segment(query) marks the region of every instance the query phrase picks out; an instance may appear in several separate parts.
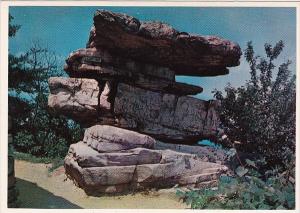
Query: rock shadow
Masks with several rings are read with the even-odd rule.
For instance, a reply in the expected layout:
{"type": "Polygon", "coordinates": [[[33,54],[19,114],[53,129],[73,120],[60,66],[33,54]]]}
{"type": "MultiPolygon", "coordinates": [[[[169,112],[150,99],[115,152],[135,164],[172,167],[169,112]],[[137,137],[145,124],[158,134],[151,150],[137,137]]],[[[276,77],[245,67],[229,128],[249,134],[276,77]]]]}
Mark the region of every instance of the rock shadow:
{"type": "Polygon", "coordinates": [[[19,192],[18,200],[19,206],[19,208],[28,208],[49,209],[81,209],[82,207],[72,203],[69,201],[59,196],[57,196],[50,192],[40,187],[35,183],[21,179],[17,178],[17,189],[19,192]]]}

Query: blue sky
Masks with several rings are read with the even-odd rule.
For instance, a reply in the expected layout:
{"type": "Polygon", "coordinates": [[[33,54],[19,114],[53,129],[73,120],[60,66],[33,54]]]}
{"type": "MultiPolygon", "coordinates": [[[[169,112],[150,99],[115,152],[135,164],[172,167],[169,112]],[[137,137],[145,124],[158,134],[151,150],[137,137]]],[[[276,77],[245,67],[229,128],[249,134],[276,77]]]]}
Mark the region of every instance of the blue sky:
{"type": "MultiPolygon", "coordinates": [[[[244,51],[247,41],[251,40],[257,53],[261,55],[264,54],[263,44],[268,41],[272,44],[282,39],[286,45],[278,63],[288,59],[296,62],[296,12],[295,8],[202,8],[168,7],[164,8],[154,7],[10,7],[10,12],[14,17],[14,23],[22,25],[16,37],[10,40],[9,45],[9,50],[13,53],[18,54],[26,51],[34,41],[38,41],[58,54],[60,59],[64,60],[71,51],[85,47],[93,20],[93,15],[96,9],[105,9],[117,12],[126,13],[141,20],[153,20],[162,21],[170,24],[178,30],[193,33],[204,35],[216,35],[237,42],[244,51]]],[[[215,88],[222,90],[228,82],[235,86],[243,85],[249,77],[249,69],[242,56],[240,66],[232,68],[230,68],[230,75],[215,77],[193,77],[181,76],[177,77],[177,81],[203,86],[204,92],[196,96],[202,99],[208,99],[212,98],[211,91],[215,88]]],[[[295,62],[290,68],[295,73],[295,62]]]]}

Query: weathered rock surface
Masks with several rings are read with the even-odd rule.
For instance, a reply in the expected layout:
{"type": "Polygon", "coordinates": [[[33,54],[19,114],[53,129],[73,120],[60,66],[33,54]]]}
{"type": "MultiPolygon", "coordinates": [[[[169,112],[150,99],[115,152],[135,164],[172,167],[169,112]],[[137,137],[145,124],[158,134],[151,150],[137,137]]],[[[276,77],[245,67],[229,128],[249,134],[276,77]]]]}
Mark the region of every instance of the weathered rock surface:
{"type": "Polygon", "coordinates": [[[98,82],[96,80],[90,79],[64,78],[66,77],[51,77],[48,82],[49,83],[50,93],[51,93],[48,98],[48,105],[54,112],[62,114],[67,116],[71,116],[74,120],[81,121],[89,122],[97,117],[98,102],[99,90],[98,82]]]}
{"type": "Polygon", "coordinates": [[[179,95],[194,95],[202,92],[202,87],[191,85],[183,83],[175,82],[175,73],[168,68],[155,66],[155,65],[139,63],[128,59],[113,57],[106,51],[93,48],[89,48],[87,49],[81,49],[71,53],[67,60],[64,68],[70,77],[83,78],[89,78],[105,80],[111,80],[113,79],[118,81],[153,91],[158,91],[171,93],[179,95]]]}
{"type": "Polygon", "coordinates": [[[72,153],[74,160],[76,160],[79,166],[83,168],[86,167],[92,167],[115,166],[125,166],[143,164],[159,163],[161,159],[161,154],[159,151],[143,148],[137,148],[126,150],[121,150],[117,152],[116,151],[110,152],[101,153],[89,146],[83,142],[79,142],[71,145],[69,149],[69,153],[72,153]]]}
{"type": "Polygon", "coordinates": [[[156,141],[150,137],[129,131],[113,127],[114,131],[111,131],[110,127],[98,125],[85,130],[85,138],[90,138],[91,135],[98,136],[92,139],[98,142],[91,143],[79,142],[70,146],[69,152],[65,159],[65,166],[67,175],[72,179],[89,194],[97,192],[111,193],[122,192],[130,189],[134,189],[138,190],[150,187],[160,188],[171,187],[175,185],[196,187],[205,185],[210,186],[214,185],[219,176],[227,171],[227,167],[221,164],[208,162],[202,160],[193,154],[183,153],[167,149],[163,150],[154,150],[153,148],[156,141]],[[102,152],[104,148],[101,148],[103,139],[112,144],[126,144],[130,142],[134,145],[130,150],[126,145],[123,150],[102,152]],[[135,148],[135,145],[139,146],[142,144],[144,148],[135,148]],[[121,138],[125,139],[122,142],[121,138]]]}
{"type": "Polygon", "coordinates": [[[127,119],[137,131],[147,134],[164,141],[189,141],[193,142],[202,138],[213,138],[216,134],[219,123],[219,119],[215,110],[217,103],[216,101],[211,101],[209,102],[186,96],[178,96],[170,94],[163,94],[149,91],[123,84],[119,84],[114,103],[114,111],[115,115],[120,116],[126,121],[127,119]]]}
{"type": "Polygon", "coordinates": [[[228,157],[223,149],[217,149],[212,147],[195,145],[174,144],[170,143],[165,143],[158,141],[157,140],[154,146],[154,149],[159,150],[171,150],[183,153],[195,154],[200,159],[203,161],[225,164],[227,161],[227,157],[228,157]]]}
{"type": "MultiPolygon", "coordinates": [[[[123,56],[121,57],[112,55],[107,51],[103,49],[89,48],[84,49],[80,49],[70,53],[69,57],[66,60],[66,64],[64,68],[69,75],[80,75],[81,72],[85,76],[85,72],[90,73],[93,77],[97,77],[101,76],[101,74],[109,76],[109,75],[117,77],[131,77],[138,73],[155,78],[157,78],[171,81],[175,81],[175,72],[166,67],[162,67],[152,64],[147,64],[135,61],[127,58],[123,56]],[[99,66],[97,76],[93,68],[88,69],[88,65],[95,66],[99,66]]],[[[96,70],[98,68],[94,68],[96,70]]]]}
{"type": "MultiPolygon", "coordinates": [[[[230,71],[226,68],[239,65],[241,53],[239,45],[230,41],[214,36],[192,35],[184,32],[180,32],[168,25],[158,22],[141,22],[135,18],[127,15],[102,10],[98,10],[94,17],[94,22],[86,49],[80,49],[71,53],[66,61],[65,70],[71,78],[58,77],[49,79],[50,94],[48,104],[53,113],[62,114],[75,120],[87,128],[82,141],[71,145],[65,160],[65,173],[89,194],[106,193],[117,193],[135,189],[140,190],[151,187],[158,188],[172,187],[176,185],[198,188],[215,186],[219,176],[227,172],[226,161],[226,156],[223,151],[205,147],[169,144],[163,142],[194,144],[201,139],[214,139],[218,134],[219,119],[216,108],[219,103],[215,101],[204,101],[188,96],[202,92],[202,87],[176,82],[175,75],[207,76],[225,75],[230,71]]],[[[8,184],[14,185],[13,177],[8,184]]]]}
{"type": "Polygon", "coordinates": [[[77,78],[55,77],[51,77],[48,81],[50,90],[50,94],[48,98],[48,107],[56,114],[61,114],[71,118],[75,120],[80,123],[84,124],[84,126],[89,126],[94,124],[97,122],[103,122],[109,124],[115,121],[111,113],[112,107],[112,100],[110,98],[109,82],[105,82],[99,83],[93,79],[77,78]]]}
{"type": "MultiPolygon", "coordinates": [[[[215,108],[217,102],[213,101],[205,101],[186,96],[179,96],[172,94],[155,92],[147,90],[121,83],[111,82],[110,81],[99,83],[95,80],[91,79],[84,79],[57,77],[49,78],[50,95],[48,100],[48,104],[52,111],[65,115],[81,123],[85,126],[93,125],[97,123],[111,125],[133,130],[150,135],[157,139],[170,142],[185,142],[194,143],[200,139],[205,138],[214,138],[216,134],[219,121],[215,108]]],[[[115,143],[113,148],[111,144],[107,144],[112,149],[117,149],[122,146],[115,143]]],[[[103,148],[105,143],[103,141],[103,148]]]]}
{"type": "Polygon", "coordinates": [[[215,36],[208,36],[192,35],[185,32],[180,32],[168,25],[160,22],[141,22],[136,18],[123,14],[103,10],[99,10],[95,13],[94,20],[94,26],[91,30],[87,47],[95,47],[98,49],[105,49],[115,55],[125,56],[134,60],[158,65],[168,67],[179,75],[210,76],[229,74],[226,67],[230,67],[239,65],[239,60],[242,53],[238,44],[232,42],[215,36]]]}
{"type": "Polygon", "coordinates": [[[154,139],[147,135],[145,135],[132,131],[111,126],[103,125],[96,125],[86,129],[83,140],[83,142],[100,152],[108,152],[124,150],[132,149],[141,147],[146,148],[153,148],[155,141],[154,139]]]}

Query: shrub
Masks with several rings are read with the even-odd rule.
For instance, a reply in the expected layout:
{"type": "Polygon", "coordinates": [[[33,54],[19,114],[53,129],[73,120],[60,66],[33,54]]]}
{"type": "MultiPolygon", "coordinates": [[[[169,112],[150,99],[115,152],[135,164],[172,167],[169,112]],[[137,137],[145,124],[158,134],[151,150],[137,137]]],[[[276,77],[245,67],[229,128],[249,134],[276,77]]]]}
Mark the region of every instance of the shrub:
{"type": "MultiPolygon", "coordinates": [[[[227,137],[232,141],[239,141],[234,147],[239,151],[260,155],[266,158],[269,166],[281,165],[283,166],[294,158],[295,146],[295,120],[296,98],[295,76],[291,76],[291,71],[289,70],[290,60],[279,65],[276,78],[273,80],[272,76],[276,67],[274,61],[280,54],[284,46],[283,42],[279,41],[273,48],[270,44],[265,44],[266,58],[259,56],[255,56],[252,43],[248,42],[244,55],[246,60],[249,64],[250,68],[251,79],[243,86],[235,88],[230,85],[226,86],[224,96],[221,91],[214,91],[214,97],[222,103],[219,110],[222,127],[227,137]]],[[[222,139],[218,142],[222,143],[222,139]]]]}
{"type": "Polygon", "coordinates": [[[288,170],[281,174],[277,174],[278,171],[274,170],[269,170],[263,176],[254,168],[257,167],[255,162],[248,160],[248,167],[238,167],[236,170],[236,177],[222,176],[220,178],[218,188],[196,190],[186,191],[178,190],[177,193],[182,199],[194,209],[266,209],[270,210],[277,209],[295,209],[295,204],[294,171],[290,171],[288,170]]]}
{"type": "Polygon", "coordinates": [[[273,47],[269,44],[265,44],[265,50],[267,58],[254,55],[253,47],[251,42],[247,43],[247,47],[244,53],[245,57],[250,66],[251,79],[243,86],[236,88],[229,85],[225,88],[225,95],[220,91],[214,91],[215,98],[221,102],[219,110],[223,133],[218,142],[228,147],[232,147],[228,151],[230,166],[235,172],[234,177],[221,176],[218,187],[210,189],[206,189],[186,191],[177,190],[177,194],[193,208],[206,209],[204,208],[217,209],[295,209],[295,119],[296,99],[295,76],[291,76],[291,73],[289,69],[290,61],[283,63],[278,67],[278,72],[274,81],[272,77],[275,66],[274,61],[280,54],[284,46],[281,40],[273,47]],[[242,160],[239,157],[238,151],[243,152],[244,156],[249,154],[254,158],[242,160]],[[238,161],[238,166],[232,160],[235,156],[238,161]]]}
{"type": "MultiPolygon", "coordinates": [[[[49,77],[62,75],[62,71],[58,67],[58,56],[47,48],[43,48],[39,43],[34,43],[31,48],[21,55],[17,55],[9,54],[8,77],[9,80],[8,85],[9,89],[8,94],[9,95],[8,104],[9,113],[12,119],[12,128],[11,132],[14,137],[13,144],[16,151],[27,153],[40,157],[59,158],[64,156],[67,152],[69,145],[78,141],[82,138],[83,131],[78,124],[61,116],[54,117],[49,112],[47,104],[47,98],[49,94],[48,81],[49,77]]],[[[17,31],[21,26],[12,24],[13,17],[9,15],[9,36],[11,40],[17,35],[17,31]]]]}

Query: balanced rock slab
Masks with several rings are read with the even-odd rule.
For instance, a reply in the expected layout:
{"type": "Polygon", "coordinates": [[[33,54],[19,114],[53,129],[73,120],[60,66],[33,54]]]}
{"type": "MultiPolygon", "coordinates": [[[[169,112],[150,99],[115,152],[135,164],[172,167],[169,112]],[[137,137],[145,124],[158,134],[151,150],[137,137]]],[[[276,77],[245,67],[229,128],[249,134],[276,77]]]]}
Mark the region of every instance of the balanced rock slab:
{"type": "Polygon", "coordinates": [[[86,49],[81,49],[71,53],[66,61],[65,70],[69,75],[70,77],[99,79],[104,80],[113,80],[136,86],[153,91],[158,91],[171,93],[179,95],[194,95],[202,92],[202,87],[191,85],[184,83],[175,82],[175,73],[171,70],[165,67],[160,67],[155,65],[139,63],[130,59],[119,58],[118,56],[113,57],[106,51],[94,48],[88,48],[86,49]]]}
{"type": "Polygon", "coordinates": [[[105,73],[107,76],[122,77],[129,77],[129,78],[138,73],[151,77],[156,78],[172,81],[175,81],[175,72],[166,67],[162,67],[154,64],[147,64],[136,61],[125,57],[121,57],[112,55],[107,51],[103,49],[89,48],[81,49],[71,52],[66,60],[66,63],[64,68],[67,73],[72,76],[73,75],[77,76],[82,75],[88,75],[88,72],[93,77],[105,76],[105,73]],[[90,70],[88,65],[91,66],[90,70]]]}
{"type": "Polygon", "coordinates": [[[238,44],[215,36],[208,36],[192,35],[185,32],[180,32],[169,25],[159,22],[141,22],[137,19],[129,15],[102,10],[98,10],[94,16],[94,27],[91,29],[90,36],[87,46],[89,48],[93,47],[106,49],[113,54],[130,58],[137,61],[156,64],[168,67],[179,75],[210,76],[229,74],[227,67],[239,66],[239,60],[242,53],[238,44]]]}

